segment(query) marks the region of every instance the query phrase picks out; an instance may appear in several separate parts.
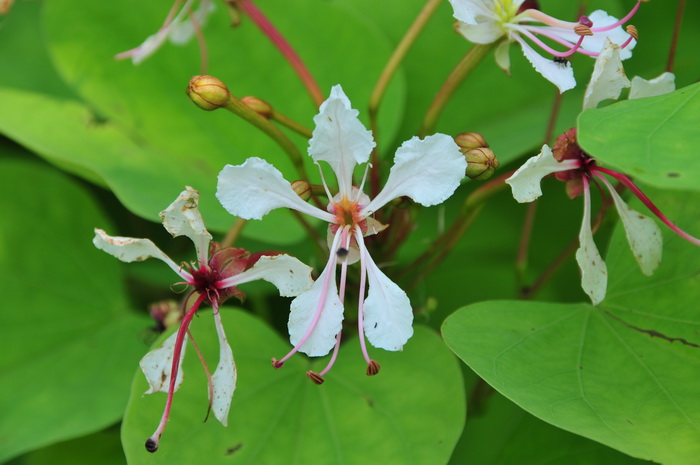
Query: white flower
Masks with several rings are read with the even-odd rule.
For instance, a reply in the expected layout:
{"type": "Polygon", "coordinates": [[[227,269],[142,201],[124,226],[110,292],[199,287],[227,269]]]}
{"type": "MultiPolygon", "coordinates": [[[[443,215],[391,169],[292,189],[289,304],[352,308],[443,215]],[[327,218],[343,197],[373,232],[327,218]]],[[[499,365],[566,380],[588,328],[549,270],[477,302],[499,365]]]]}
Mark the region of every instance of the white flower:
{"type": "Polygon", "coordinates": [[[157,51],[168,38],[173,43],[179,45],[187,43],[195,33],[196,29],[204,26],[210,14],[215,10],[215,6],[211,0],[200,0],[199,7],[194,12],[192,8],[195,0],[187,0],[180,10],[176,13],[178,7],[182,2],[182,0],[176,0],[164,23],[156,33],[150,36],[140,45],[133,49],[117,54],[114,58],[121,59],[130,58],[135,65],[140,63],[157,51]]]}
{"type": "MultiPolygon", "coordinates": [[[[412,309],[407,295],[380,270],[365,248],[363,237],[381,231],[384,227],[372,218],[373,213],[395,198],[406,196],[425,206],[437,205],[453,194],[465,172],[467,162],[452,138],[441,133],[422,140],[416,137],[404,143],[396,152],[394,163],[383,190],[372,200],[362,192],[362,185],[354,188],[352,177],[356,165],[366,163],[375,144],[370,133],[358,119],[358,111],[351,108],[351,104],[339,85],[333,87],[329,98],[321,105],[319,113],[313,118],[316,125],[308,152],[316,163],[323,161],[329,164],[337,177],[339,191],[334,197],[328,192],[329,203],[327,212],[302,201],[277,169],[262,159],[252,157],[240,166],[227,165],[219,175],[217,196],[225,208],[234,215],[249,219],[260,219],[274,208],[291,208],[330,223],[329,228],[330,257],[323,271],[312,287],[293,301],[288,326],[291,342],[294,346],[291,352],[274,364],[278,367],[298,350],[312,356],[322,356],[337,348],[340,338],[347,266],[359,260],[361,269],[358,321],[362,351],[368,366],[368,374],[375,374],[380,366],[370,359],[365,347],[364,336],[376,347],[394,351],[400,350],[412,334],[412,309]],[[336,288],[336,268],[341,264],[340,288],[336,288]],[[369,289],[365,299],[365,287],[368,283],[369,289]]],[[[335,359],[335,351],[331,361],[321,373],[309,373],[309,377],[319,384],[335,359]]]]}
{"type": "Polygon", "coordinates": [[[601,10],[595,11],[588,16],[582,16],[578,22],[566,22],[549,16],[538,10],[532,9],[520,10],[524,0],[450,0],[457,20],[456,29],[466,38],[472,42],[480,44],[492,43],[502,39],[495,52],[496,63],[506,72],[510,70],[509,47],[510,42],[516,42],[520,45],[524,55],[537,71],[554,84],[563,92],[576,86],[575,79],[568,58],[576,52],[595,57],[600,53],[607,39],[623,47],[622,59],[628,58],[635,43],[630,36],[620,26],[630,19],[638,9],[640,2],[620,21],[601,10]],[[564,46],[565,50],[559,51],[542,42],[540,36],[564,46]],[[554,60],[543,57],[533,49],[530,43],[535,44],[549,54],[554,56],[554,60]]]}
{"type": "Polygon", "coordinates": [[[154,452],[167,421],[173,396],[182,381],[181,365],[188,336],[188,329],[193,317],[202,303],[208,303],[212,306],[220,347],[219,363],[210,381],[210,404],[215,417],[226,427],[230,405],[236,382],[236,369],[231,348],[227,340],[219,312],[219,304],[229,296],[241,296],[238,285],[258,279],[262,279],[273,283],[283,296],[296,296],[310,287],[312,283],[310,275],[311,269],[294,258],[286,255],[254,256],[242,249],[219,248],[217,244],[212,244],[210,257],[210,245],[212,237],[206,229],[198,207],[198,192],[188,186],[172,204],[160,214],[164,227],[174,236],[188,236],[195,245],[197,260],[190,264],[178,265],[148,239],[109,236],[103,230],[95,229],[94,246],[126,262],[140,261],[150,258],[157,258],[164,262],[188,285],[193,287],[185,303],[192,297],[197,297],[184,315],[178,331],[172,335],[159,347],[145,355],[139,364],[151,387],[146,393],[167,392],[168,396],[163,416],[158,427],[146,444],[147,450],[154,452]]]}

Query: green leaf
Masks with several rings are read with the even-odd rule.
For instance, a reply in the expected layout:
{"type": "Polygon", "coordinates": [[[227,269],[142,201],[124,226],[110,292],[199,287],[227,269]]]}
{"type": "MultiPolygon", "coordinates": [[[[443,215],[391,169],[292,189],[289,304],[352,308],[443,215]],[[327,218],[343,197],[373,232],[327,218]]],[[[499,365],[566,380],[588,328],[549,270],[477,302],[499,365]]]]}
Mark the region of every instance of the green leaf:
{"type": "Polygon", "coordinates": [[[147,327],[148,320],[129,311],[123,288],[119,262],[91,247],[92,229],[96,224],[107,225],[106,219],[82,189],[63,176],[41,164],[19,160],[0,160],[3,177],[0,194],[5,199],[4,210],[7,220],[0,222],[0,263],[3,269],[3,287],[2,324],[0,328],[0,379],[0,461],[39,447],[92,432],[118,421],[126,404],[128,383],[144,347],[139,341],[139,333],[147,327]]]}
{"type": "MultiPolygon", "coordinates": [[[[123,426],[123,440],[129,464],[194,463],[205,453],[209,464],[259,463],[318,464],[336,463],[359,464],[367,463],[433,465],[447,462],[464,423],[464,398],[460,368],[434,332],[419,326],[402,353],[378,352],[373,354],[382,365],[381,373],[367,378],[356,338],[350,338],[341,348],[337,362],[321,386],[314,385],[304,374],[308,369],[321,370],[327,359],[310,363],[301,354],[292,358],[279,371],[271,368],[270,357],[280,357],[289,350],[290,346],[259,321],[240,311],[223,310],[222,316],[238,367],[238,384],[231,408],[228,429],[212,418],[202,424],[207,408],[206,382],[200,362],[194,353],[185,354],[185,381],[175,396],[171,416],[157,452],[151,456],[144,448],[144,443],[156,427],[165,402],[165,394],[141,396],[148,387],[142,374],[137,373],[132,390],[132,395],[123,426]]],[[[210,366],[217,360],[218,348],[211,315],[207,312],[194,322],[192,331],[210,366]]]]}
{"type": "Polygon", "coordinates": [[[697,148],[700,143],[700,134],[697,130],[697,123],[700,112],[700,84],[694,84],[669,94],[648,98],[624,101],[603,108],[586,111],[579,118],[578,140],[584,150],[608,166],[656,187],[675,189],[700,190],[700,160],[697,156],[697,148]]]}
{"type": "MultiPolygon", "coordinates": [[[[534,415],[557,426],[603,443],[636,457],[654,460],[669,465],[694,465],[700,452],[700,400],[693,386],[700,375],[699,318],[696,310],[700,292],[700,250],[664,228],[664,259],[652,278],[642,275],[626,244],[622,227],[618,225],[611,241],[607,262],[610,282],[607,297],[597,308],[587,304],[558,304],[510,301],[484,302],[464,307],[446,320],[442,328],[445,341],[468,365],[500,392],[534,415]]],[[[657,191],[650,195],[665,213],[693,231],[700,230],[700,196],[657,191]]]]}

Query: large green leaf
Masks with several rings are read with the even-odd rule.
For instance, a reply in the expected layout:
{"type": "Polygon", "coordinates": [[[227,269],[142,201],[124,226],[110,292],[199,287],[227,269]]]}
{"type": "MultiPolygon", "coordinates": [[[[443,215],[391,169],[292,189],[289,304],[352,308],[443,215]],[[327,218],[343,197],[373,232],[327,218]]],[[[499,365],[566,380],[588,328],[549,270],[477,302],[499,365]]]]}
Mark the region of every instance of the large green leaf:
{"type": "Polygon", "coordinates": [[[697,155],[697,148],[700,143],[700,134],[697,129],[700,112],[700,84],[695,84],[672,93],[655,97],[624,101],[603,108],[586,111],[579,117],[579,142],[585,150],[604,164],[652,185],[664,188],[700,190],[700,159],[697,155]]]}
{"type": "MultiPolygon", "coordinates": [[[[291,358],[280,371],[271,368],[270,357],[283,355],[289,349],[289,345],[259,321],[244,313],[224,309],[222,315],[238,367],[239,381],[230,412],[229,427],[225,428],[214,419],[202,423],[207,407],[206,381],[199,361],[194,352],[186,355],[184,365],[186,379],[174,399],[172,414],[158,451],[151,456],[144,448],[144,442],[152,433],[160,417],[165,399],[164,394],[141,396],[148,387],[142,374],[137,373],[132,390],[132,395],[123,426],[123,440],[128,460],[130,464],[193,463],[206,454],[208,464],[256,463],[321,464],[333,463],[360,464],[367,463],[433,465],[447,462],[464,423],[464,398],[460,368],[434,332],[419,326],[402,353],[378,352],[373,354],[381,364],[383,370],[376,376],[367,378],[356,338],[350,338],[340,351],[338,361],[321,386],[314,385],[304,374],[308,369],[321,370],[319,361],[310,363],[301,355],[291,358]]],[[[211,316],[208,312],[194,322],[192,331],[206,358],[215,361],[219,351],[211,316]]]]}
{"type": "Polygon", "coordinates": [[[3,177],[0,193],[6,200],[4,207],[6,219],[0,223],[0,262],[3,268],[0,349],[3,355],[0,361],[0,461],[44,445],[92,432],[118,421],[126,404],[128,384],[144,345],[139,342],[139,332],[148,326],[148,320],[128,311],[118,262],[91,247],[92,229],[96,224],[107,225],[107,221],[83,189],[40,163],[2,159],[0,166],[3,177]]]}
{"type": "Polygon", "coordinates": [[[119,438],[119,430],[116,425],[105,430],[92,434],[37,450],[11,461],[6,465],[53,465],[60,464],[83,465],[125,465],[126,461],[121,446],[119,438]]]}
{"type": "MultiPolygon", "coordinates": [[[[531,413],[552,424],[611,446],[631,455],[672,465],[695,464],[700,453],[700,400],[694,387],[700,374],[700,361],[697,302],[700,297],[700,250],[664,229],[664,260],[652,277],[643,277],[627,246],[622,228],[618,227],[612,239],[607,260],[610,281],[607,298],[597,307],[586,304],[559,304],[507,301],[478,303],[463,308],[445,321],[443,331],[446,342],[473,369],[499,391],[531,413]]],[[[691,230],[700,230],[700,197],[658,191],[651,195],[664,212],[691,230]]]]}

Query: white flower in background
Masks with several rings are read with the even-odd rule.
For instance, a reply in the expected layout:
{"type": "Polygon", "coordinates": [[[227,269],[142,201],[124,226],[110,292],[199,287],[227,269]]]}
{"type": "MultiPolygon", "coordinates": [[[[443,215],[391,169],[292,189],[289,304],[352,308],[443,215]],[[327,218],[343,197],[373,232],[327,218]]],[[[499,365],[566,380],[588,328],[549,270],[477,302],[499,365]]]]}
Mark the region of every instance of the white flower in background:
{"type": "Polygon", "coordinates": [[[567,22],[549,16],[537,9],[529,8],[526,0],[450,0],[457,20],[456,29],[469,41],[479,44],[487,44],[502,40],[495,50],[496,63],[509,74],[510,66],[509,47],[511,42],[517,42],[528,60],[538,72],[559,88],[560,93],[573,88],[576,84],[568,58],[576,52],[596,58],[603,48],[606,38],[623,47],[622,59],[629,58],[636,39],[621,28],[636,12],[641,2],[637,2],[634,8],[623,19],[618,20],[600,9],[587,16],[582,16],[578,22],[567,22]],[[542,37],[563,47],[565,51],[560,51],[546,44],[542,37]],[[536,51],[531,44],[540,48],[555,59],[545,58],[536,51]]]}
{"type": "Polygon", "coordinates": [[[370,133],[358,119],[358,111],[351,108],[351,104],[339,85],[333,87],[329,98],[321,105],[319,114],[314,117],[315,127],[308,152],[317,164],[322,161],[330,165],[337,178],[339,192],[333,197],[324,183],[330,203],[325,211],[304,202],[276,168],[260,158],[251,158],[239,166],[227,165],[219,175],[217,196],[225,208],[234,215],[248,219],[260,219],[274,208],[290,208],[328,222],[330,254],[328,262],[312,288],[299,296],[292,303],[288,326],[293,349],[281,359],[272,361],[277,369],[298,350],[311,356],[324,356],[334,349],[330,362],[320,373],[310,372],[306,374],[319,385],[335,360],[340,341],[347,266],[360,260],[360,286],[358,304],[358,326],[362,353],[368,365],[367,375],[375,375],[379,369],[378,363],[370,358],[365,347],[365,336],[376,347],[392,351],[400,350],[412,335],[412,309],[407,295],[381,271],[365,248],[363,237],[380,232],[385,227],[371,217],[374,213],[396,197],[407,196],[424,206],[437,205],[451,196],[464,176],[467,163],[453,139],[447,135],[437,134],[421,140],[416,137],[404,143],[396,152],[394,163],[383,189],[373,200],[363,193],[363,183],[358,187],[353,186],[353,173],[356,165],[366,163],[375,144],[370,133]],[[340,285],[336,287],[336,267],[341,264],[340,285]],[[368,284],[369,289],[365,298],[365,288],[368,284]]]}
{"type": "Polygon", "coordinates": [[[174,393],[179,387],[182,381],[181,365],[192,319],[202,303],[209,303],[212,307],[220,348],[220,357],[216,370],[209,380],[209,402],[215,417],[226,427],[230,405],[236,382],[236,370],[232,351],[227,340],[219,311],[219,305],[230,296],[243,297],[242,291],[236,289],[238,285],[255,280],[262,279],[273,283],[283,296],[295,296],[308,289],[312,283],[310,275],[311,269],[294,258],[283,254],[271,255],[252,255],[243,249],[231,248],[219,248],[217,244],[211,242],[212,237],[206,229],[198,207],[198,192],[188,186],[171,205],[160,214],[164,228],[175,237],[188,236],[195,245],[197,261],[178,265],[148,239],[109,236],[103,230],[95,229],[94,246],[126,262],[140,261],[150,258],[157,258],[166,263],[185,283],[193,288],[184,300],[186,306],[194,297],[194,301],[184,314],[178,331],[172,335],[159,347],[145,355],[139,364],[151,387],[146,393],[167,392],[168,396],[162,418],[158,427],[145,444],[150,453],[155,451],[168,419],[174,393]]]}
{"type": "Polygon", "coordinates": [[[198,29],[204,26],[209,16],[214,11],[215,6],[211,0],[200,0],[198,9],[193,10],[194,0],[186,0],[183,6],[183,0],[176,0],[161,28],[154,34],[150,36],[140,45],[133,49],[117,54],[114,58],[119,59],[130,58],[135,65],[140,63],[158,50],[168,38],[173,44],[182,45],[188,42],[195,34],[198,29]]]}

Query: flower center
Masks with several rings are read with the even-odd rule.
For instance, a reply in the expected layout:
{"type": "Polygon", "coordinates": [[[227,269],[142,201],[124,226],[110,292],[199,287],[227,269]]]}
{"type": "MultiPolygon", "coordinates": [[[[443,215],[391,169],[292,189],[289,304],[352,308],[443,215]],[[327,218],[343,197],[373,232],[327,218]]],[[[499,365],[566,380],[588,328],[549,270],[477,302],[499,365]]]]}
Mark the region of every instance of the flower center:
{"type": "Polygon", "coordinates": [[[363,219],[359,213],[359,206],[357,201],[351,201],[345,196],[338,202],[332,202],[329,209],[335,216],[334,222],[338,227],[349,226],[353,227],[363,221],[363,219]]]}
{"type": "Polygon", "coordinates": [[[212,269],[206,265],[201,265],[196,269],[191,267],[192,282],[190,283],[198,293],[204,293],[208,295],[212,292],[216,293],[218,289],[217,283],[221,280],[221,276],[218,270],[212,269]]]}
{"type": "Polygon", "coordinates": [[[518,14],[518,9],[519,7],[514,4],[512,0],[494,0],[494,12],[498,18],[497,22],[501,24],[508,23],[518,14]]]}

